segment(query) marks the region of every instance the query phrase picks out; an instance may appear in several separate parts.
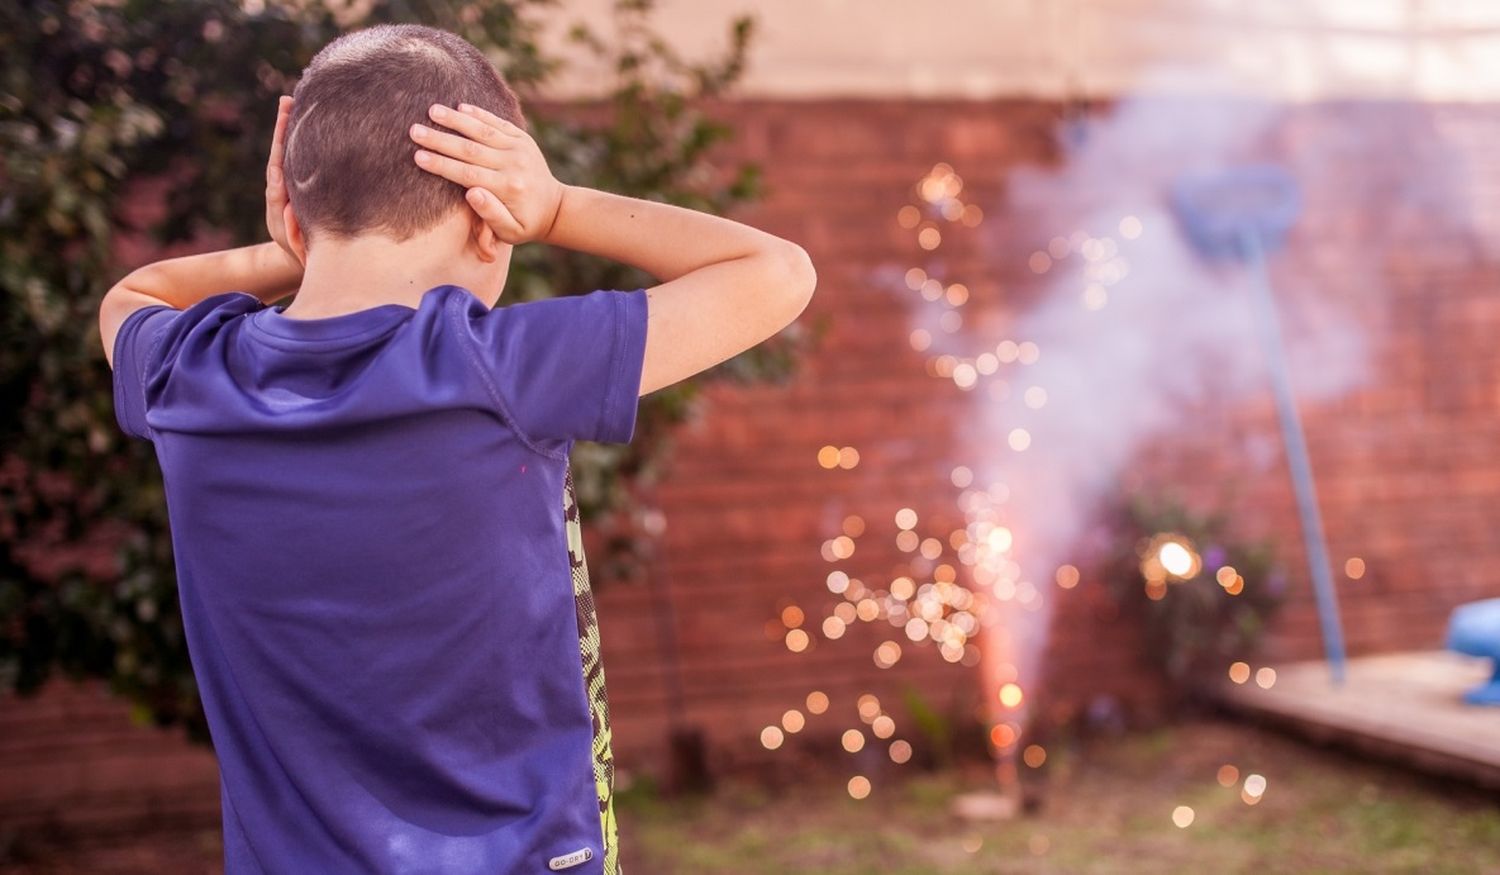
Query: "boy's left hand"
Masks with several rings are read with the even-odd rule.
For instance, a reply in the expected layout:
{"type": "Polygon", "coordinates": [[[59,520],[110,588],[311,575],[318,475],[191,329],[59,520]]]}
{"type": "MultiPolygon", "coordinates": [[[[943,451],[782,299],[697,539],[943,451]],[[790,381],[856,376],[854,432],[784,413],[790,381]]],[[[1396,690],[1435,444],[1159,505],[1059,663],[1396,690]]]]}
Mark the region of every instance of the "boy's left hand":
{"type": "Polygon", "coordinates": [[[512,245],[544,239],[556,220],[565,186],[554,178],[537,143],[523,128],[482,108],[461,104],[458,110],[437,103],[428,110],[433,121],[458,133],[451,133],[413,124],[409,135],[420,147],[414,155],[418,167],[465,187],[467,204],[489,225],[499,239],[512,245]]]}

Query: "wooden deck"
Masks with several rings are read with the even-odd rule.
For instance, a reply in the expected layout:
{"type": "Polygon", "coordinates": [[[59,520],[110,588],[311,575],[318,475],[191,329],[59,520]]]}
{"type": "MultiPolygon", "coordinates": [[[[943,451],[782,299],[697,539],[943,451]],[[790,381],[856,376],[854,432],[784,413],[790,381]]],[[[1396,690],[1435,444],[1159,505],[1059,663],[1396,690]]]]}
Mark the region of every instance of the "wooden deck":
{"type": "Polygon", "coordinates": [[[1489,661],[1446,651],[1421,651],[1357,657],[1348,661],[1344,685],[1334,687],[1327,664],[1319,661],[1273,665],[1277,676],[1268,690],[1254,683],[1235,684],[1226,679],[1219,691],[1221,700],[1232,709],[1266,718],[1320,741],[1341,744],[1375,756],[1397,760],[1415,768],[1473,782],[1500,791],[1500,707],[1468,705],[1462,701],[1462,692],[1490,677],[1489,661]]]}

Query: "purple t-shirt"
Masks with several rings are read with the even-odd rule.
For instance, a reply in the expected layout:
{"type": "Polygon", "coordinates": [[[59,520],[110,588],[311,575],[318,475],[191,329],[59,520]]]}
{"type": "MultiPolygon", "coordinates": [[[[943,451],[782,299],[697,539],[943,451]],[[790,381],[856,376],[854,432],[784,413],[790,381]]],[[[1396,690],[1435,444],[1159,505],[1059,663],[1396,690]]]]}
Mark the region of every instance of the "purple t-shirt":
{"type": "Polygon", "coordinates": [[[184,310],[152,305],[129,315],[114,341],[115,405],[121,428],[153,443],[162,470],[188,647],[221,770],[226,873],[547,873],[554,858],[588,859],[561,870],[573,875],[602,872],[602,829],[562,498],[569,450],[574,440],[626,443],[633,437],[646,336],[647,292],[609,290],[489,308],[463,287],[443,284],[425,292],[416,309],[395,303],[326,318],[295,319],[243,292],[218,293],[184,310]]]}

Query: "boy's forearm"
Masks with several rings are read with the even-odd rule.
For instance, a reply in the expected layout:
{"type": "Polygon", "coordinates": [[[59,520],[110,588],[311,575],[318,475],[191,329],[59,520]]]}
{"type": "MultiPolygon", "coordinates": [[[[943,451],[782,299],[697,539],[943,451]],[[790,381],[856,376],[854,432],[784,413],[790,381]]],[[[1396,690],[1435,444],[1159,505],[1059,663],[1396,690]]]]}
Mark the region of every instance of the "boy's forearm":
{"type": "Polygon", "coordinates": [[[790,245],[786,240],[747,225],[715,215],[663,203],[632,198],[582,186],[566,185],[556,218],[542,242],[595,255],[632,265],[666,282],[708,265],[782,249],[790,245]]]}
{"type": "Polygon", "coordinates": [[[230,291],[246,291],[268,304],[294,292],[301,283],[302,267],[276,243],[269,242],[231,249],[167,259],[137,268],[115,285],[115,289],[123,289],[156,299],[174,308],[185,309],[210,296],[230,291]]]}

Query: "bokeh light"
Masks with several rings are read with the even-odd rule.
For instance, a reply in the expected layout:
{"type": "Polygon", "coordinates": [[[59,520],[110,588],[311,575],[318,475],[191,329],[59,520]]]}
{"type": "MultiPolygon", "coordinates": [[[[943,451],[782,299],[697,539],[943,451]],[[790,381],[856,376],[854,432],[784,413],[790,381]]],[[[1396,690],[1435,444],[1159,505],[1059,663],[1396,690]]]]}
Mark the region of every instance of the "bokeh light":
{"type": "Polygon", "coordinates": [[[874,652],[873,657],[876,666],[882,669],[887,669],[892,667],[901,659],[902,653],[900,646],[894,641],[888,640],[878,645],[874,652]]]}
{"type": "Polygon", "coordinates": [[[1235,785],[1239,779],[1239,771],[1237,767],[1231,764],[1224,764],[1219,769],[1216,776],[1218,783],[1222,786],[1227,787],[1231,787],[1235,785]]]}
{"type": "Polygon", "coordinates": [[[1267,786],[1267,781],[1262,775],[1253,773],[1246,776],[1241,792],[1241,798],[1246,804],[1253,805],[1258,803],[1265,793],[1267,786]]]}

